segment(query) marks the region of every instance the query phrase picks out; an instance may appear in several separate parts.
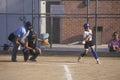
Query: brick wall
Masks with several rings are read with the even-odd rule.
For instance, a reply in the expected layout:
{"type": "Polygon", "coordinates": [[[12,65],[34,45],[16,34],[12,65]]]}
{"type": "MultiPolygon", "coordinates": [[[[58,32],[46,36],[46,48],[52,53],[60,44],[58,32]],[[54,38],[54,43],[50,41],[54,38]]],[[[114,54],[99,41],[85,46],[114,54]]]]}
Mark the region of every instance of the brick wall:
{"type": "MultiPolygon", "coordinates": [[[[62,18],[61,23],[61,43],[67,43],[79,40],[82,40],[83,26],[84,23],[87,22],[87,17],[86,19],[87,13],[87,7],[83,5],[83,1],[81,0],[62,0],[61,4],[63,4],[64,5],[65,13],[68,17],[67,13],[68,15],[69,13],[69,18],[66,17],[62,18]],[[75,15],[70,15],[70,14],[74,14],[75,15]]],[[[120,24],[119,26],[120,19],[120,1],[118,0],[119,1],[104,0],[100,0],[98,3],[98,11],[99,17],[97,23],[98,21],[98,26],[102,26],[103,27],[102,38],[102,44],[107,43],[109,39],[110,39],[113,32],[116,31],[120,31],[120,24]],[[115,15],[118,14],[119,14],[119,15],[115,15]],[[119,17],[116,17],[117,16],[119,17]]],[[[89,3],[89,14],[92,14],[90,15],[89,16],[89,22],[91,26],[92,29],[95,25],[95,2],[96,1],[92,0],[89,3]]]]}

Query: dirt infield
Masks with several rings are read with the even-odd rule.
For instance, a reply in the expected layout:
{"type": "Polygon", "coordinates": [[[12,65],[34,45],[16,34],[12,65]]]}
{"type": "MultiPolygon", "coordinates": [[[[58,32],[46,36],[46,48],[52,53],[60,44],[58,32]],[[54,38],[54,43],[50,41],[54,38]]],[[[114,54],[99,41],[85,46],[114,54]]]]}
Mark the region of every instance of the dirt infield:
{"type": "Polygon", "coordinates": [[[64,56],[66,57],[59,56],[61,57],[55,56],[40,56],[37,58],[37,62],[33,62],[27,61],[29,62],[23,62],[23,58],[22,56],[18,56],[17,58],[18,62],[11,62],[10,59],[10,55],[0,55],[0,80],[120,80],[120,57],[100,57],[101,63],[102,64],[96,64],[96,63],[93,57],[87,57],[83,58],[81,62],[77,63],[79,62],[76,61],[77,57],[70,57],[64,56]]]}

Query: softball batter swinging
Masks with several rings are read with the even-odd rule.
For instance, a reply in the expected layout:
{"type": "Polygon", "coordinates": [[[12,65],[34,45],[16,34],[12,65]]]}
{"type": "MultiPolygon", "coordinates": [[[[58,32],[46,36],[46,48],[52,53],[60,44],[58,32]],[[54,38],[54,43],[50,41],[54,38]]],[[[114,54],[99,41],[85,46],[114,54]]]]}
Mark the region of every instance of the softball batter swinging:
{"type": "Polygon", "coordinates": [[[92,36],[93,38],[92,34],[93,36],[92,30],[90,28],[90,24],[89,23],[85,23],[83,27],[84,27],[83,40],[83,42],[82,42],[84,45],[85,50],[84,53],[80,54],[78,58],[78,63],[79,61],[82,57],[83,57],[88,54],[89,47],[91,49],[91,53],[92,52],[94,57],[95,57],[97,64],[101,64],[100,63],[97,53],[94,48],[94,44],[93,40],[92,36]]]}

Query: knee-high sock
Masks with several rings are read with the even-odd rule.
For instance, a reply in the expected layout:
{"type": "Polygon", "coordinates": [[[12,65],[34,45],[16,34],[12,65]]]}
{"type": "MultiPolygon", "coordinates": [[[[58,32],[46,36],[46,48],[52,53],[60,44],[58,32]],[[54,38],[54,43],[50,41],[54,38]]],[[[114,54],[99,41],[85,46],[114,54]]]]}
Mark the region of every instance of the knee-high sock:
{"type": "Polygon", "coordinates": [[[98,56],[96,51],[94,50],[92,50],[92,52],[96,60],[98,59],[98,56]]]}

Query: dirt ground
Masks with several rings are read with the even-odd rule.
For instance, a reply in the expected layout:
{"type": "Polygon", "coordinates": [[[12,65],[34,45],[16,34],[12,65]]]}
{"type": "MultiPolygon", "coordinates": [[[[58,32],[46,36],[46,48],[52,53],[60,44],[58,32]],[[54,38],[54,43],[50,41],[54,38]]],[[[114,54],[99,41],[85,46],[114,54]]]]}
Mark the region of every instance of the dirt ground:
{"type": "Polygon", "coordinates": [[[75,57],[63,56],[65,57],[59,56],[40,56],[37,58],[37,62],[33,62],[27,61],[29,62],[23,62],[23,56],[19,55],[17,58],[17,61],[19,62],[11,62],[10,59],[11,58],[10,55],[0,55],[0,80],[120,80],[120,57],[100,57],[101,63],[102,64],[96,64],[96,63],[93,57],[85,57],[80,61],[82,62],[77,62],[77,57],[73,56],[75,57]]]}

